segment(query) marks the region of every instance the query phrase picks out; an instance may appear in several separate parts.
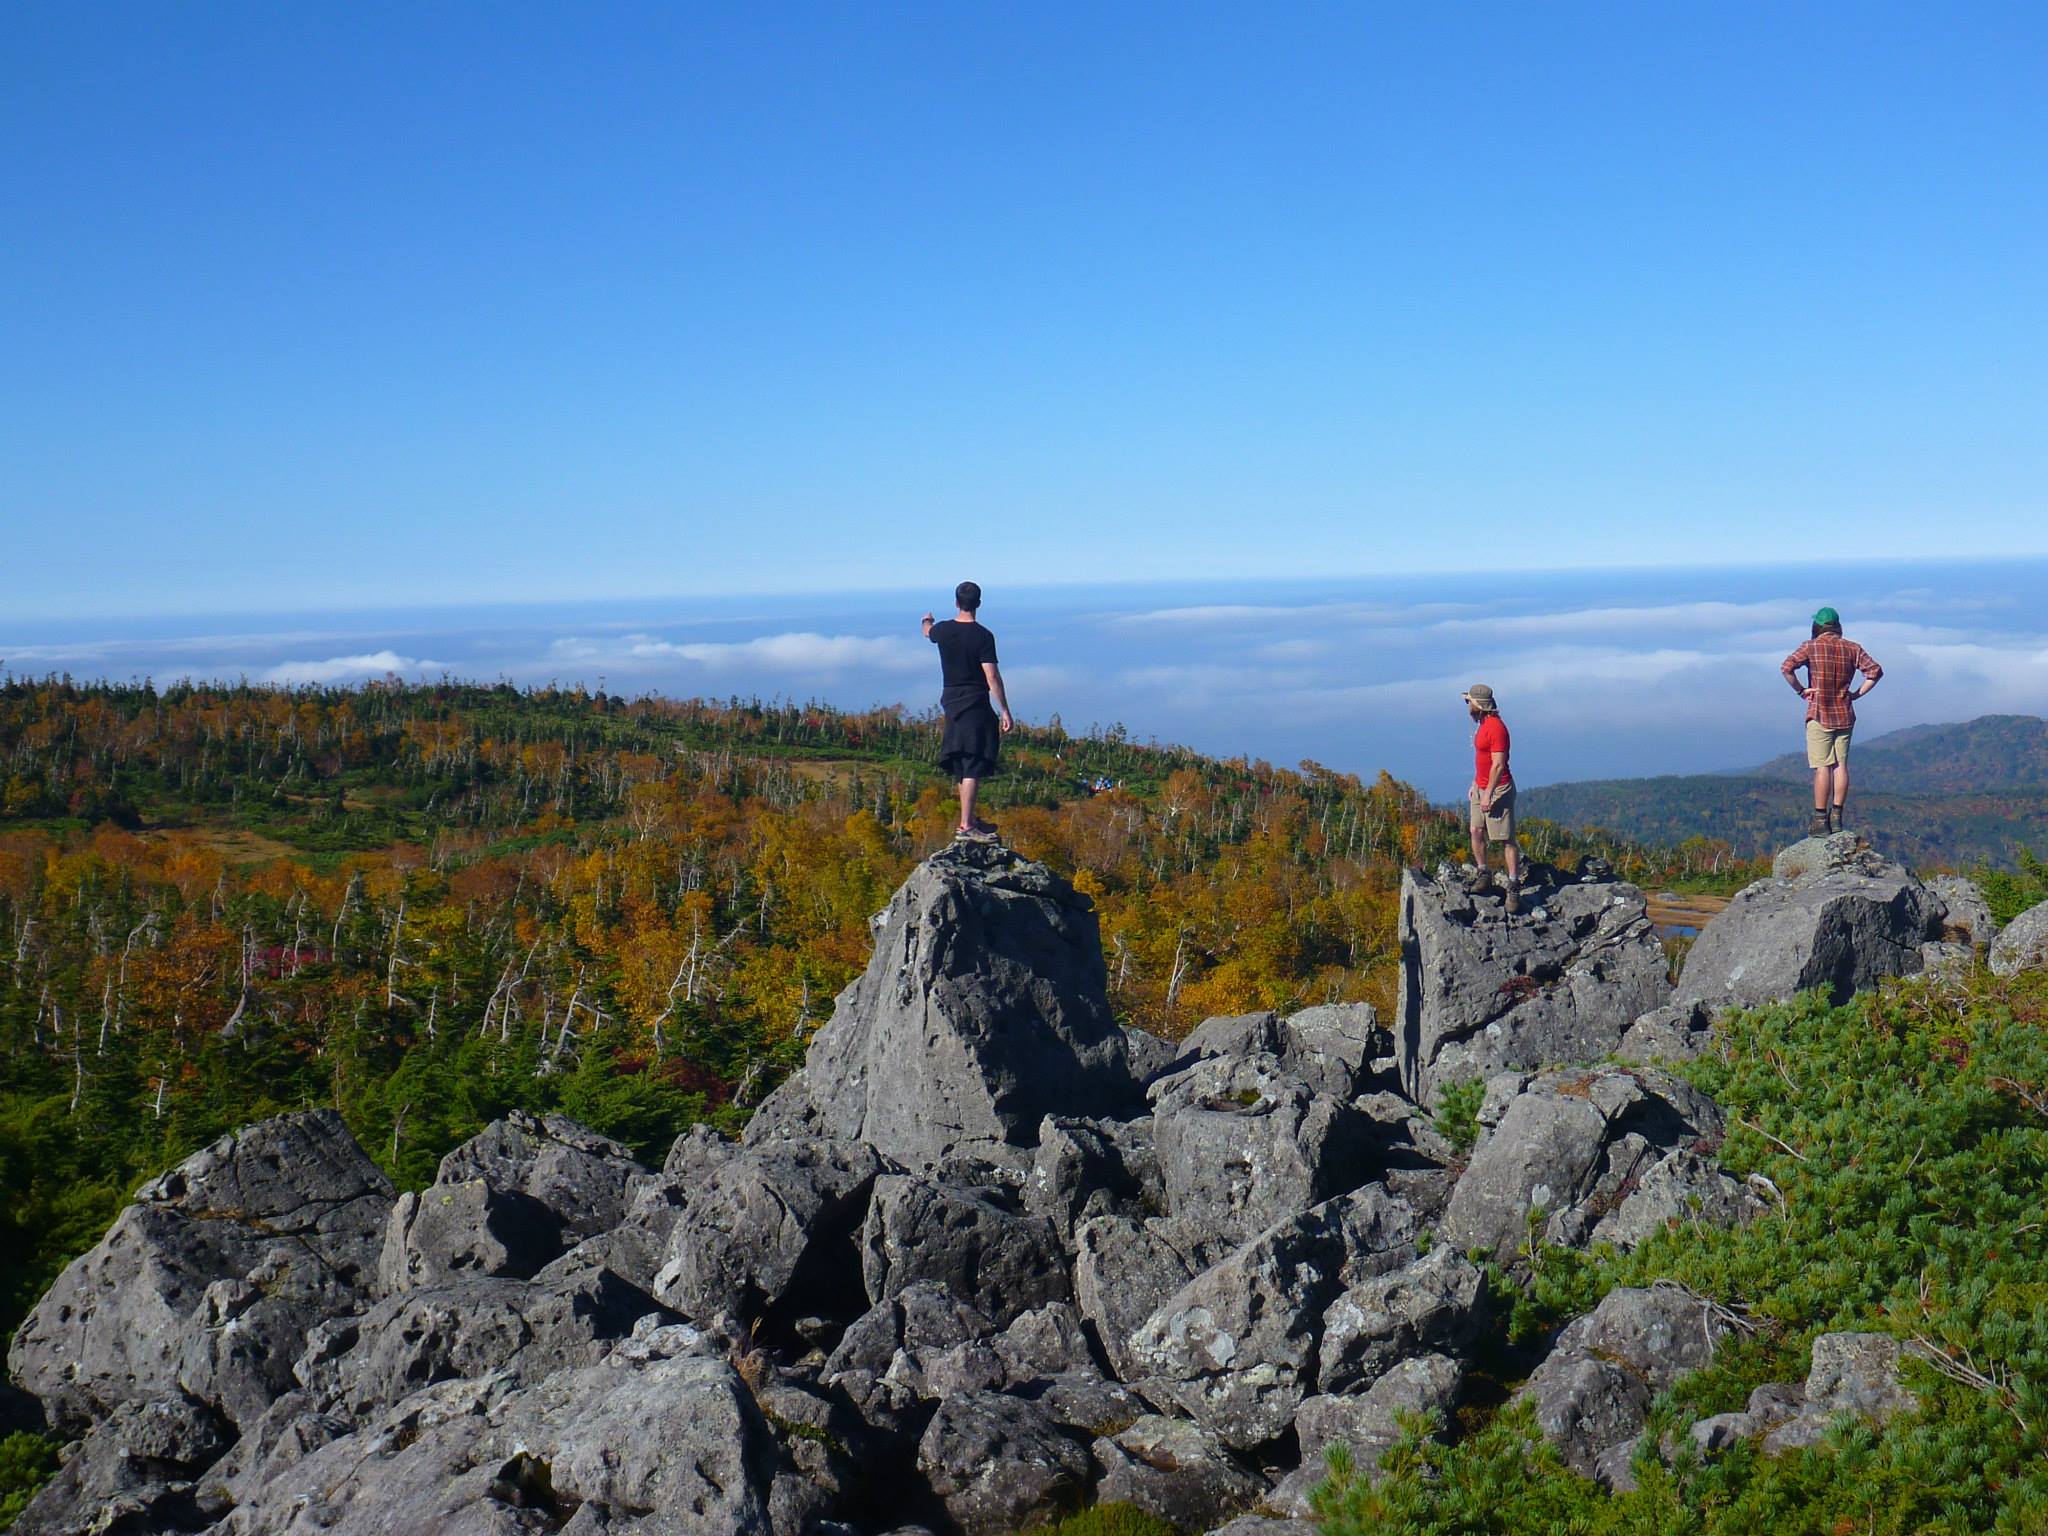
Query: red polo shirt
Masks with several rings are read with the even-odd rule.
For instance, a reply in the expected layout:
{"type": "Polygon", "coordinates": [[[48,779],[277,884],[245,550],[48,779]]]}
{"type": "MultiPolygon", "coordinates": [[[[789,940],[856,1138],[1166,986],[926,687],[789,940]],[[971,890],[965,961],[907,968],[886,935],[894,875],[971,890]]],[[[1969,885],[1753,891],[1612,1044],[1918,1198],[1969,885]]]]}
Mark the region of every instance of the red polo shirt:
{"type": "MultiPolygon", "coordinates": [[[[1499,714],[1488,714],[1481,722],[1475,735],[1475,784],[1483,788],[1492,781],[1492,758],[1495,753],[1507,754],[1510,749],[1510,733],[1499,714]]],[[[1504,763],[1501,782],[1503,786],[1513,783],[1511,771],[1504,763]]]]}

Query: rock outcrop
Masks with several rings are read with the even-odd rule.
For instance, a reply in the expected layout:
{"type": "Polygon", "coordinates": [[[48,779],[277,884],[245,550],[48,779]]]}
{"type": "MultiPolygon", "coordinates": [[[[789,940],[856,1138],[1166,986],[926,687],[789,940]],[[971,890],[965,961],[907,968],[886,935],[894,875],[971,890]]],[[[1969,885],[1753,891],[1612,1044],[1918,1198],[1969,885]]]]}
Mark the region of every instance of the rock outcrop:
{"type": "Polygon", "coordinates": [[[765,1102],[748,1134],[749,1143],[794,1132],[862,1142],[912,1171],[930,1171],[959,1150],[992,1143],[1031,1144],[1045,1115],[1127,1116],[1139,1098],[1125,1037],[1110,1013],[1097,919],[1088,900],[1051,872],[993,845],[962,841],[919,865],[878,920],[875,953],[864,974],[840,996],[832,1018],[813,1041],[805,1067],[765,1102]]]}
{"type": "MultiPolygon", "coordinates": [[[[1532,1225],[1545,1243],[1633,1245],[1678,1223],[1746,1221],[1755,1203],[1711,1158],[1721,1119],[1714,1104],[1663,1071],[1599,1064],[1666,999],[1664,960],[1632,886],[1546,875],[1514,919],[1448,874],[1403,888],[1405,983],[1397,1040],[1364,1004],[1209,1020],[1177,1045],[1118,1028],[1110,1015],[1093,912],[1061,879],[998,848],[951,848],[918,868],[878,921],[875,958],[740,1144],[699,1128],[678,1139],[658,1172],[568,1120],[515,1115],[450,1153],[429,1188],[397,1197],[332,1113],[290,1116],[230,1136],[142,1191],[101,1245],[66,1272],[18,1335],[9,1364],[56,1424],[84,1439],[18,1527],[37,1536],[133,1529],[258,1533],[423,1531],[865,1536],[915,1527],[943,1536],[1005,1536],[1089,1501],[1126,1500],[1186,1528],[1297,1536],[1333,1445],[1369,1476],[1411,1413],[1446,1422],[1498,1300],[1469,1251],[1488,1248],[1513,1276],[1532,1225]],[[1441,1086],[1483,1074],[1482,1136],[1466,1161],[1435,1127],[1426,1102],[1441,1086]]],[[[1652,1394],[1711,1353],[1718,1324],[1695,1298],[1661,1289],[1616,1294],[1565,1333],[1528,1388],[1573,1465],[1613,1476],[1652,1394]]],[[[1674,1013],[1674,1036],[1704,1031],[1705,1007],[1674,1013]]]]}
{"type": "Polygon", "coordinates": [[[1997,936],[1990,946],[1989,964],[1992,971],[1999,976],[2010,976],[2026,970],[2048,969],[2048,902],[2043,902],[2019,914],[1997,936]]]}
{"type": "Polygon", "coordinates": [[[278,1118],[224,1137],[141,1189],[102,1242],[68,1267],[20,1327],[9,1350],[9,1371],[61,1429],[81,1429],[122,1406],[190,1398],[237,1425],[248,1425],[294,1384],[291,1366],[316,1323],[359,1310],[376,1271],[393,1188],[329,1109],[278,1118]]]}
{"type": "Polygon", "coordinates": [[[1876,854],[1859,834],[1846,832],[1799,842],[1777,855],[1772,878],[1746,887],[1704,927],[1687,956],[1675,994],[1680,1001],[1699,1000],[1714,1006],[1751,1006],[1783,999],[1818,986],[1839,1002],[1889,976],[1916,974],[1923,966],[1922,944],[1940,938],[1945,909],[1940,899],[1908,871],[1876,854]]]}
{"type": "Polygon", "coordinates": [[[1537,866],[1526,872],[1520,914],[1509,915],[1499,890],[1478,887],[1468,866],[1442,866],[1433,879],[1412,870],[1403,875],[1399,913],[1401,967],[1394,1039],[1403,1089],[1418,1103],[1433,1104],[1442,1086],[1560,1062],[1596,1060],[1615,1050],[1632,1023],[1670,998],[1667,960],[1648,919],[1646,899],[1637,887],[1608,878],[1579,879],[1537,866]]]}

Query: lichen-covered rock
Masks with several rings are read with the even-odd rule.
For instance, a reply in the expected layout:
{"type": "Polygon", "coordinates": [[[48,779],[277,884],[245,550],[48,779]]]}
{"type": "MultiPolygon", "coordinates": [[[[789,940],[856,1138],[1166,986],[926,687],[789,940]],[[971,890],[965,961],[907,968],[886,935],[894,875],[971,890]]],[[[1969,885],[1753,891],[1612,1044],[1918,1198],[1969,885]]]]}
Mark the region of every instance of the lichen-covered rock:
{"type": "Polygon", "coordinates": [[[1048,1220],[1004,1209],[988,1196],[912,1176],[892,1175],[878,1179],[860,1239],[860,1259],[868,1295],[878,1302],[923,1279],[940,1283],[1002,1325],[1033,1307],[1069,1299],[1070,1284],[1062,1252],[1048,1220]]]}
{"type": "MultiPolygon", "coordinates": [[[[1726,1329],[1715,1311],[1678,1286],[1658,1285],[1646,1289],[1622,1288],[1610,1292],[1593,1312],[1569,1325],[1517,1396],[1533,1401],[1538,1429],[1558,1447],[1568,1465],[1588,1478],[1600,1473],[1602,1456],[1632,1442],[1642,1429],[1653,1398],[1683,1376],[1709,1363],[1726,1329]]],[[[1605,1471],[1610,1482],[1615,1470],[1611,1459],[1605,1471]]]]}
{"type": "Polygon", "coordinates": [[[308,1329],[324,1318],[350,1313],[366,1305],[392,1195],[390,1183],[362,1152],[334,1112],[320,1110],[271,1119],[222,1138],[140,1190],[101,1243],[68,1266],[20,1327],[9,1350],[9,1371],[62,1430],[82,1430],[123,1403],[169,1400],[185,1392],[237,1424],[252,1420],[294,1383],[290,1369],[308,1329]]]}
{"type": "Polygon", "coordinates": [[[1712,1041],[1713,1008],[1701,1000],[1695,999],[1654,1009],[1637,1020],[1624,1035],[1614,1054],[1624,1061],[1645,1064],[1688,1061],[1705,1054],[1712,1041]]]}
{"type": "Polygon", "coordinates": [[[1974,881],[1964,876],[1934,876],[1926,881],[1927,888],[1942,905],[1941,936],[1946,941],[1982,949],[1995,941],[2000,929],[1981,887],[1974,881]]]}
{"type": "Polygon", "coordinates": [[[1485,1280],[1479,1268],[1454,1249],[1443,1245],[1409,1265],[1367,1278],[1335,1299],[1325,1313],[1317,1381],[1323,1393],[1346,1393],[1370,1386],[1403,1361],[1425,1353],[1459,1353],[1473,1340],[1484,1320],[1485,1280]]]}
{"type": "MultiPolygon", "coordinates": [[[[1347,1104],[1283,1078],[1270,1078],[1262,1085],[1186,1101],[1177,1095],[1161,1105],[1154,1119],[1154,1134],[1167,1211],[1173,1216],[1209,1229],[1226,1245],[1242,1243],[1280,1220],[1359,1186],[1372,1172],[1377,1125],[1347,1104]]],[[[1176,1081],[1170,1077],[1155,1086],[1155,1093],[1176,1081]]]]}
{"type": "Polygon", "coordinates": [[[1028,1145],[1046,1114],[1115,1119],[1139,1100],[1125,1038],[1109,1009],[1097,918],[1088,900],[1051,871],[994,845],[961,841],[923,861],[896,893],[881,920],[870,965],[839,998],[832,1018],[812,1042],[804,1069],[765,1103],[748,1133],[750,1144],[811,1125],[835,1139],[864,1141],[909,1169],[932,1169],[957,1148],[985,1141],[1028,1145]]]}
{"type": "Polygon", "coordinates": [[[183,1395],[146,1403],[125,1401],[91,1431],[9,1527],[14,1536],[104,1536],[108,1532],[193,1530],[207,1523],[195,1498],[194,1481],[226,1451],[233,1434],[211,1410],[183,1395]]]}
{"type": "Polygon", "coordinates": [[[1989,965],[1994,974],[2005,978],[2028,970],[2048,969],[2048,902],[2043,902],[2019,914],[1998,935],[1991,945],[1989,965]]]}
{"type": "Polygon", "coordinates": [[[445,1382],[414,1393],[355,1429],[300,1456],[289,1451],[244,1467],[227,1489],[236,1506],[217,1528],[217,1536],[296,1536],[317,1531],[346,1536],[386,1536],[389,1532],[524,1533],[546,1530],[681,1532],[696,1536],[777,1536],[769,1510],[780,1461],[775,1437],[738,1373],[724,1360],[688,1355],[625,1365],[605,1364],[560,1372],[522,1389],[503,1376],[445,1382]]]}
{"type": "Polygon", "coordinates": [[[596,1364],[644,1318],[659,1323],[680,1321],[647,1294],[606,1270],[558,1286],[508,1279],[468,1279],[404,1291],[379,1303],[363,1316],[325,1322],[314,1330],[296,1373],[320,1401],[335,1404],[356,1418],[367,1417],[427,1385],[447,1379],[480,1378],[504,1370],[530,1382],[569,1367],[596,1364]]]}
{"type": "Polygon", "coordinates": [[[1009,1536],[1083,1502],[1093,1469],[1089,1454],[1081,1443],[1061,1430],[1039,1405],[1005,1394],[983,1393],[953,1397],[941,1404],[919,1444],[918,1465],[964,1536],[1009,1536]]]}
{"type": "Polygon", "coordinates": [[[783,1141],[717,1156],[699,1144],[706,1156],[670,1228],[666,1261],[656,1278],[656,1294],[699,1323],[727,1315],[753,1325],[762,1320],[770,1337],[782,1338],[798,1316],[814,1315],[844,1319],[857,1315],[867,1304],[854,1242],[876,1182],[886,1166],[872,1148],[853,1142],[783,1141]]]}
{"type": "Polygon", "coordinates": [[[1942,903],[1906,869],[1875,854],[1857,833],[1839,833],[1795,844],[1778,855],[1773,878],[1749,885],[1703,928],[1688,954],[1675,992],[1679,1000],[1699,999],[1715,1006],[1752,1006],[1785,999],[1810,988],[1824,988],[1837,1003],[1889,976],[1918,973],[1923,942],[1939,937],[1942,903]]]}
{"type": "Polygon", "coordinates": [[[1434,1416],[1440,1424],[1446,1419],[1466,1374],[1464,1365],[1449,1355],[1427,1354],[1401,1361],[1362,1392],[1338,1396],[1320,1395],[1304,1399],[1294,1421],[1302,1459],[1299,1468],[1282,1481],[1269,1502],[1276,1510],[1305,1519],[1311,1514],[1310,1494],[1328,1475],[1328,1451],[1340,1444],[1348,1454],[1353,1474],[1371,1479],[1385,1454],[1401,1436],[1401,1415],[1434,1416]]]}
{"type": "Polygon", "coordinates": [[[1666,958],[1648,919],[1646,899],[1633,885],[1612,881],[1548,882],[1534,870],[1519,915],[1506,914],[1500,894],[1474,888],[1466,873],[1446,867],[1435,878],[1404,871],[1398,912],[1402,963],[1394,1040],[1403,1086],[1411,1098],[1433,1105],[1443,1085],[1552,1063],[1596,1061],[1614,1050],[1635,1019],[1667,1002],[1670,992],[1666,958]]]}
{"type": "Polygon", "coordinates": [[[1094,1495],[1099,1504],[1130,1504],[1184,1531],[1205,1531],[1250,1507],[1266,1495],[1269,1485],[1211,1434],[1183,1420],[1148,1414],[1114,1435],[1097,1439],[1092,1450],[1100,1474],[1094,1495]]]}
{"type": "Polygon", "coordinates": [[[378,1289],[389,1296],[412,1288],[474,1277],[529,1278],[562,1253],[560,1221],[540,1202],[522,1192],[496,1188],[478,1177],[455,1183],[435,1183],[423,1191],[402,1193],[393,1206],[378,1267],[378,1289]]]}
{"type": "Polygon", "coordinates": [[[1163,1303],[1135,1334],[1128,1349],[1135,1367],[1148,1378],[1147,1391],[1162,1393],[1228,1445],[1244,1451],[1261,1446],[1283,1433],[1316,1381],[1325,1310],[1338,1293],[1372,1275],[1397,1267],[1415,1257],[1416,1228],[1412,1210],[1375,1185],[1289,1218],[1196,1277],[1163,1303]]]}
{"type": "Polygon", "coordinates": [[[1026,1209],[1051,1221],[1062,1243],[1071,1246],[1077,1226],[1096,1216],[1115,1214],[1139,1215],[1161,1207],[1164,1198],[1151,1120],[1114,1122],[1047,1116],[1041,1126],[1031,1172],[1023,1191],[1026,1209]]]}
{"type": "Polygon", "coordinates": [[[1533,1213],[1543,1213],[1545,1240],[1562,1245],[1584,1245],[1605,1213],[1623,1203],[1634,1181],[1671,1150],[1720,1134],[1720,1114],[1711,1101],[1690,1086],[1655,1069],[1605,1068],[1588,1071],[1563,1069],[1531,1077],[1508,1075],[1490,1082],[1481,1124],[1497,1115],[1497,1124],[1484,1132],[1467,1169],[1454,1188],[1442,1225],[1444,1238],[1463,1251],[1483,1247],[1511,1268],[1520,1267],[1533,1213]]]}
{"type": "Polygon", "coordinates": [[[515,1110],[442,1158],[435,1182],[448,1185],[479,1178],[498,1190],[518,1191],[536,1201],[554,1216],[567,1243],[612,1229],[623,1219],[634,1179],[647,1173],[624,1146],[558,1114],[539,1116],[515,1110]]]}
{"type": "Polygon", "coordinates": [[[1687,1147],[1676,1147],[1633,1177],[1634,1185],[1611,1210],[1594,1221],[1587,1239],[1593,1244],[1609,1243],[1625,1252],[1660,1232],[1693,1223],[1722,1228],[1745,1225],[1765,1209],[1758,1196],[1710,1160],[1687,1147]]]}
{"type": "Polygon", "coordinates": [[[1117,1375],[1129,1382],[1144,1373],[1130,1347],[1134,1335],[1159,1306],[1221,1255],[1210,1232],[1183,1222],[1114,1216],[1089,1219],[1076,1231],[1073,1277],[1075,1304],[1092,1325],[1117,1375]]]}

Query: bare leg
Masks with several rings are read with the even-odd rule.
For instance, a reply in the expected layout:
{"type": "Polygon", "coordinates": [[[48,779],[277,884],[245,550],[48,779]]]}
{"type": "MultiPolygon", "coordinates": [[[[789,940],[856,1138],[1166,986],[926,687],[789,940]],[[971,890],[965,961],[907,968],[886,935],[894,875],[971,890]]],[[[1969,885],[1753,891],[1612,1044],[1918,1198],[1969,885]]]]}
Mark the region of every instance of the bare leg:
{"type": "Polygon", "coordinates": [[[1520,874],[1520,856],[1518,843],[1514,840],[1503,843],[1504,861],[1509,884],[1519,884],[1520,874]]]}
{"type": "Polygon", "coordinates": [[[975,819],[975,802],[978,789],[978,780],[974,778],[962,778],[959,783],[959,795],[961,810],[960,829],[972,830],[975,819]]]}
{"type": "Polygon", "coordinates": [[[1486,837],[1483,822],[1474,821],[1470,825],[1470,842],[1473,866],[1481,871],[1486,868],[1486,837]]]}
{"type": "Polygon", "coordinates": [[[1849,789],[1849,770],[1845,762],[1833,768],[1832,803],[1838,809],[1844,806],[1849,789]]]}
{"type": "Polygon", "coordinates": [[[1816,810],[1824,811],[1829,807],[1830,779],[1831,770],[1827,767],[1821,767],[1814,770],[1814,805],[1816,810]]]}

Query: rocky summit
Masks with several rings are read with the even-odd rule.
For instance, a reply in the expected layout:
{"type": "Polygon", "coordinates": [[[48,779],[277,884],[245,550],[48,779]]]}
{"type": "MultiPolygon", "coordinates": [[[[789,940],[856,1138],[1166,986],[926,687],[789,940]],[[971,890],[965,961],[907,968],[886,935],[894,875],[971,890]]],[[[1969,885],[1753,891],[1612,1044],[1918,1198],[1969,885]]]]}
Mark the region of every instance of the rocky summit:
{"type": "MultiPolygon", "coordinates": [[[[1339,1443],[1368,1477],[1408,1416],[1458,1404],[1497,1295],[1480,1260],[1516,1284],[1531,1244],[1631,1247],[1675,1224],[1749,1222],[1764,1198],[1718,1167],[1719,1106],[1648,1059],[1696,1053],[1721,1006],[1920,970],[1924,944],[1989,944],[1987,909],[1959,884],[1934,892],[1848,838],[1799,845],[1701,935],[1674,996],[1639,891],[1600,872],[1537,871],[1518,915],[1459,870],[1409,874],[1401,894],[1402,999],[1390,1029],[1364,1004],[1209,1020],[1176,1045],[1116,1025],[1091,904],[1054,873],[994,846],[955,846],[921,864],[876,920],[873,959],[739,1144],[695,1129],[654,1170],[569,1120],[517,1115],[449,1154],[429,1188],[399,1195],[327,1110],[253,1124],[156,1179],[42,1299],[9,1352],[12,1377],[77,1444],[15,1528],[26,1536],[142,1531],[768,1536],[923,1531],[1007,1536],[1094,1501],[1134,1503],[1186,1529],[1289,1530],[1339,1443]],[[1478,1104],[1473,1136],[1447,1137],[1434,1109],[1453,1094],[1478,1104]]],[[[1628,1480],[1654,1396],[1715,1356],[1731,1315],[1663,1284],[1615,1292],[1553,1340],[1520,1392],[1570,1465],[1616,1485],[1628,1480]]],[[[1712,1444],[1809,1445],[1842,1411],[1877,1418],[1908,1408],[1894,1340],[1827,1335],[1806,1384],[1760,1388],[1749,1408],[1700,1425],[1712,1444]]],[[[1999,953],[2023,963],[2039,951],[2031,929],[1999,953]]]]}

